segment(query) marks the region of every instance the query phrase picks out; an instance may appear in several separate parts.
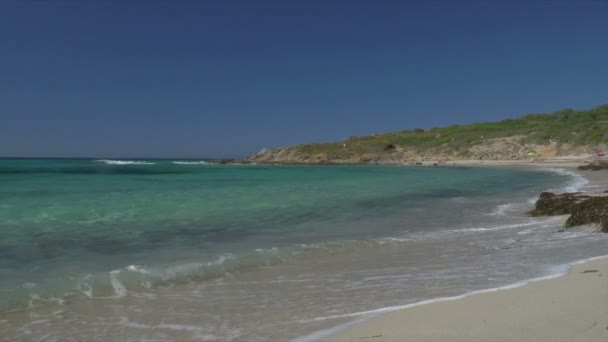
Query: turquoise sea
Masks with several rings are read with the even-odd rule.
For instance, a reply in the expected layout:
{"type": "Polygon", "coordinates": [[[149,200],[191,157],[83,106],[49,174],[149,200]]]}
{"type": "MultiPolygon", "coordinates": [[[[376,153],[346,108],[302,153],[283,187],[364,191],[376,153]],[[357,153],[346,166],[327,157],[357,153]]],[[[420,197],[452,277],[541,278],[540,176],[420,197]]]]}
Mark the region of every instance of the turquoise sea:
{"type": "Polygon", "coordinates": [[[596,254],[593,239],[586,235],[554,235],[557,225],[554,218],[530,219],[523,214],[541,190],[583,186],[584,179],[562,170],[523,170],[453,167],[312,166],[216,165],[206,160],[0,159],[0,324],[6,340],[74,341],[231,340],[286,340],[347,321],[351,314],[443,295],[454,294],[521,280],[560,264],[596,254]],[[581,244],[590,244],[585,252],[573,247],[581,244]]]}

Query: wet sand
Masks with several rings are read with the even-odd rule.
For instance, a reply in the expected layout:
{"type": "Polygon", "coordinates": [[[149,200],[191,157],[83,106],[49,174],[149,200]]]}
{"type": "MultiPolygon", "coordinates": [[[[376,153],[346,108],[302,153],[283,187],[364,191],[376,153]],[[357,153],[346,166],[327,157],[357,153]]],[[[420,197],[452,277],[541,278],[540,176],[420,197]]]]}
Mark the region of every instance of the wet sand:
{"type": "Polygon", "coordinates": [[[329,341],[415,341],[419,342],[432,341],[565,341],[608,341],[608,257],[574,266],[565,276],[532,282],[520,287],[477,294],[458,299],[441,301],[389,313],[372,318],[330,337],[329,341]]]}

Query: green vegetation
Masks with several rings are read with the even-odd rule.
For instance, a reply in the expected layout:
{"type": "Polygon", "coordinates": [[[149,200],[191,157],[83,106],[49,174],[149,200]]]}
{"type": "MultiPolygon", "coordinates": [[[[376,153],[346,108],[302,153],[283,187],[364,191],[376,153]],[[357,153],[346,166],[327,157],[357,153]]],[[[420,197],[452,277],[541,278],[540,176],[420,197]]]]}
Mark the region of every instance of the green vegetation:
{"type": "Polygon", "coordinates": [[[391,153],[399,147],[421,149],[427,149],[444,146],[452,146],[459,149],[465,149],[481,143],[485,140],[497,138],[518,137],[522,143],[546,144],[553,142],[558,144],[585,145],[596,145],[608,142],[608,104],[593,109],[581,111],[568,109],[550,114],[531,114],[515,119],[506,119],[499,122],[487,123],[477,123],[466,125],[454,125],[447,127],[427,129],[416,129],[397,132],[365,136],[351,137],[342,142],[330,143],[320,143],[297,146],[300,152],[314,154],[323,153],[332,158],[344,157],[355,154],[372,153],[391,153]]]}

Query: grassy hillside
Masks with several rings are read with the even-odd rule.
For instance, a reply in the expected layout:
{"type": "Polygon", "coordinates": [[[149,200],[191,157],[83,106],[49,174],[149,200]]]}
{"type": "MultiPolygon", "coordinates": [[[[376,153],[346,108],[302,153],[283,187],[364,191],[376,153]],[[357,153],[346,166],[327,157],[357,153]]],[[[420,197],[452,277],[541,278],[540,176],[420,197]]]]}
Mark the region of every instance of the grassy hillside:
{"type": "Polygon", "coordinates": [[[515,119],[506,119],[499,122],[470,124],[428,129],[429,130],[418,129],[366,136],[354,136],[344,141],[332,143],[319,143],[295,146],[299,153],[311,155],[322,154],[336,158],[345,157],[360,154],[383,154],[402,147],[410,149],[425,150],[441,147],[449,147],[455,150],[465,151],[472,146],[481,144],[485,141],[496,138],[517,137],[520,143],[545,145],[552,143],[560,145],[564,144],[589,146],[605,144],[608,140],[608,104],[593,109],[580,111],[568,109],[550,114],[531,114],[515,119]],[[346,143],[347,149],[343,148],[346,143]]]}

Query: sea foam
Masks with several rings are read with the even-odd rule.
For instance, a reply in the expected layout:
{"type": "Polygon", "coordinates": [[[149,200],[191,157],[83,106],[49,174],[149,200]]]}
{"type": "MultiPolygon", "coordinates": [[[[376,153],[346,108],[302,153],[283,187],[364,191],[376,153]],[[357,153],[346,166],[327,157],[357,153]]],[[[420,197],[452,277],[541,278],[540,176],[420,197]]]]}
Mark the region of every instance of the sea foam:
{"type": "Polygon", "coordinates": [[[368,320],[382,314],[439,302],[455,301],[475,295],[513,289],[525,286],[529,284],[545,280],[554,279],[563,276],[574,266],[593,261],[608,258],[607,255],[593,257],[587,258],[564,264],[551,267],[547,269],[547,274],[543,276],[520,281],[512,284],[491,288],[467,292],[460,295],[445,297],[439,297],[401,305],[391,306],[357,312],[317,317],[310,319],[301,321],[301,323],[308,323],[316,321],[323,321],[342,318],[356,318],[356,319],[330,328],[314,332],[305,336],[301,336],[291,340],[293,342],[305,342],[322,340],[343,331],[352,326],[368,320]]]}
{"type": "Polygon", "coordinates": [[[208,165],[209,163],[205,161],[174,161],[171,163],[178,165],[208,165]]]}
{"type": "Polygon", "coordinates": [[[563,169],[555,168],[544,168],[539,171],[546,171],[555,173],[559,175],[566,176],[570,176],[571,180],[567,182],[565,186],[556,191],[569,192],[575,192],[579,191],[589,183],[587,179],[581,175],[575,172],[563,169]]]}
{"type": "Polygon", "coordinates": [[[101,162],[110,165],[153,165],[157,163],[154,163],[145,161],[141,161],[121,160],[110,160],[102,159],[100,160],[96,160],[97,162],[101,162]]]}
{"type": "MultiPolygon", "coordinates": [[[[563,187],[555,189],[547,189],[547,191],[556,192],[578,192],[590,183],[588,180],[576,172],[558,168],[543,168],[538,170],[541,171],[554,173],[563,176],[567,176],[571,178],[563,187]]],[[[524,210],[528,207],[533,206],[539,197],[535,196],[524,202],[518,202],[501,204],[494,208],[494,210],[486,215],[491,216],[507,216],[507,214],[524,210]]]]}

